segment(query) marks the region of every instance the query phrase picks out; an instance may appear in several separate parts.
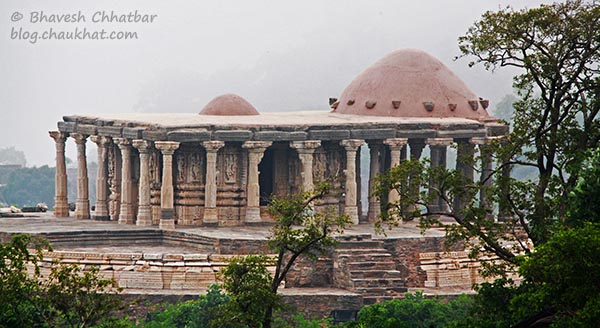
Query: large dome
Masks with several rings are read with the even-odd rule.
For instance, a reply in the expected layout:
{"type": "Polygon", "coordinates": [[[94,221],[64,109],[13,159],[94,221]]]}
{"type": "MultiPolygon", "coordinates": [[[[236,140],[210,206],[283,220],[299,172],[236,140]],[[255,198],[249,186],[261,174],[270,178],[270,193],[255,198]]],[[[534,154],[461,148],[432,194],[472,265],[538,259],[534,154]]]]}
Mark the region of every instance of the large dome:
{"type": "Polygon", "coordinates": [[[440,61],[424,51],[413,49],[404,49],[393,52],[376,62],[361,73],[348,85],[339,98],[332,106],[335,113],[346,114],[403,117],[457,117],[483,120],[490,117],[487,111],[488,101],[480,99],[467,87],[465,83],[440,61]]]}
{"type": "Polygon", "coordinates": [[[246,115],[259,115],[259,112],[248,101],[241,97],[237,95],[233,94],[225,94],[215,98],[208,103],[202,110],[199,114],[204,115],[219,115],[223,116],[246,115]]]}

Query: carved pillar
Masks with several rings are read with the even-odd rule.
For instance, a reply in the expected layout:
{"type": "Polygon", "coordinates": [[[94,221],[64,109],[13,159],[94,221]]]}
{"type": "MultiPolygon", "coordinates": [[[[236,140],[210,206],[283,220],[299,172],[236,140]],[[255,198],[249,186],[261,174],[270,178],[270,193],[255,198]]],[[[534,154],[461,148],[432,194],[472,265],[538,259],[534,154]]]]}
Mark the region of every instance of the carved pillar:
{"type": "Polygon", "coordinates": [[[367,217],[369,222],[375,222],[379,216],[381,207],[380,202],[375,193],[376,189],[376,184],[375,180],[377,176],[381,171],[381,156],[383,145],[378,141],[368,141],[370,159],[369,178],[369,199],[368,212],[367,217]]]}
{"type": "MultiPolygon", "coordinates": [[[[414,161],[415,160],[420,160],[422,153],[423,149],[425,145],[424,139],[409,139],[410,153],[410,159],[414,161]]],[[[418,179],[416,177],[417,172],[411,172],[409,181],[408,186],[408,190],[411,195],[415,195],[419,193],[419,189],[420,187],[418,179]]],[[[411,212],[415,210],[416,205],[408,207],[408,211],[411,212]]]]}
{"type": "MultiPolygon", "coordinates": [[[[458,145],[457,154],[456,170],[462,177],[464,187],[463,192],[468,192],[467,188],[473,181],[474,172],[473,167],[474,145],[470,143],[470,139],[458,139],[457,141],[458,145]]],[[[457,213],[461,212],[465,207],[468,200],[467,195],[456,195],[454,199],[454,211],[457,213]]]]}
{"type": "Polygon", "coordinates": [[[98,220],[110,220],[108,209],[108,191],[107,187],[108,179],[107,181],[108,171],[108,152],[107,148],[111,138],[94,135],[89,138],[97,145],[98,159],[98,165],[96,183],[96,200],[95,211],[93,219],[98,220]]]}
{"type": "Polygon", "coordinates": [[[121,170],[121,205],[118,223],[121,224],[135,224],[135,219],[134,206],[132,196],[132,185],[133,185],[131,169],[131,140],[124,138],[114,138],[121,152],[122,161],[121,170]]]}
{"type": "Polygon", "coordinates": [[[317,140],[308,140],[306,141],[298,141],[290,142],[290,147],[296,149],[298,153],[302,166],[302,173],[301,173],[303,184],[303,191],[309,191],[314,188],[313,175],[313,156],[315,149],[321,146],[321,141],[317,140]]]}
{"type": "Polygon", "coordinates": [[[69,217],[69,211],[67,187],[67,174],[66,170],[65,147],[66,138],[69,137],[67,133],[56,131],[49,131],[50,138],[54,138],[56,150],[56,160],[55,183],[55,198],[54,215],[57,217],[69,217]]]}
{"type": "Polygon", "coordinates": [[[148,226],[152,225],[152,213],[150,201],[150,191],[151,187],[150,182],[151,179],[150,174],[150,152],[152,144],[150,141],[142,140],[137,139],[132,142],[133,146],[138,149],[140,158],[140,172],[138,196],[138,211],[136,225],[141,226],[148,226]]]}
{"type": "Polygon", "coordinates": [[[159,229],[175,229],[175,224],[174,195],[173,189],[173,171],[172,167],[173,159],[173,155],[175,151],[179,146],[180,142],[164,141],[155,141],[155,147],[160,150],[163,156],[162,184],[161,185],[161,217],[159,225],[159,229]]]}
{"type": "MultiPolygon", "coordinates": [[[[441,169],[446,169],[447,161],[447,147],[453,144],[453,138],[430,138],[425,140],[430,148],[430,157],[432,172],[441,169]]],[[[444,195],[439,192],[439,181],[438,181],[432,177],[429,182],[429,195],[434,195],[428,208],[432,212],[443,212],[447,210],[447,205],[443,198],[444,195]]]]}
{"type": "Polygon", "coordinates": [[[242,147],[248,150],[248,156],[249,160],[248,167],[247,199],[247,206],[245,219],[246,223],[261,222],[260,209],[260,196],[259,173],[258,166],[264,155],[264,152],[273,142],[259,141],[245,141],[242,147]]]}
{"type": "Polygon", "coordinates": [[[87,135],[76,133],[72,133],[71,135],[74,139],[77,145],[78,161],[77,198],[75,216],[78,219],[90,219],[90,212],[88,182],[87,162],[86,155],[86,147],[87,135]]]}
{"type": "Polygon", "coordinates": [[[111,221],[118,221],[120,212],[121,184],[121,159],[120,152],[114,142],[112,142],[107,146],[108,154],[108,175],[110,195],[109,198],[109,214],[111,221]]]}
{"type": "Polygon", "coordinates": [[[481,185],[480,194],[480,206],[491,212],[492,208],[492,204],[487,193],[492,183],[492,174],[493,170],[492,163],[492,156],[489,143],[494,139],[488,137],[481,137],[477,138],[471,138],[470,141],[473,144],[478,146],[480,154],[481,164],[481,170],[480,181],[481,185]]]}
{"type": "MultiPolygon", "coordinates": [[[[405,147],[408,141],[408,138],[392,138],[384,140],[384,144],[388,145],[390,152],[390,167],[392,168],[400,164],[402,157],[402,151],[405,147]]],[[[396,189],[394,189],[389,192],[388,199],[389,203],[397,203],[400,199],[400,195],[396,189]]]]}
{"type": "Polygon", "coordinates": [[[357,202],[357,185],[356,178],[357,180],[356,165],[356,154],[358,149],[364,142],[364,140],[354,139],[340,141],[340,145],[344,147],[346,151],[346,169],[344,172],[346,177],[345,188],[345,206],[344,213],[349,216],[352,224],[358,224],[359,220],[357,202]]]}
{"type": "Polygon", "coordinates": [[[217,159],[217,153],[220,148],[224,147],[225,143],[222,141],[206,141],[201,144],[206,150],[206,168],[205,191],[205,197],[203,223],[205,225],[218,225],[218,215],[216,203],[217,197],[217,165],[216,167],[217,159]]]}

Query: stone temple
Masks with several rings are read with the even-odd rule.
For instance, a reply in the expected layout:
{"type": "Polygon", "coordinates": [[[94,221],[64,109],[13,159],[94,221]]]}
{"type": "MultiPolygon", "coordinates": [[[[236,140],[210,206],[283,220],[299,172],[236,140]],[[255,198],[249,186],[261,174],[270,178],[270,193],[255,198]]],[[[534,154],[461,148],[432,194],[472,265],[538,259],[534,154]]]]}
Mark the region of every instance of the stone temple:
{"type": "MultiPolygon", "coordinates": [[[[363,214],[359,196],[361,188],[372,188],[372,182],[367,186],[361,186],[359,148],[368,144],[370,159],[370,179],[409,156],[419,159],[425,146],[430,148],[432,165],[446,165],[446,148],[456,142],[460,155],[473,154],[476,146],[485,145],[486,141],[506,133],[507,128],[487,113],[488,103],[469,89],[463,81],[438,60],[423,51],[410,49],[396,51],[382,58],[357,76],[336,99],[330,99],[332,110],[277,113],[261,113],[240,96],[229,94],[216,97],[198,113],[178,114],[152,114],[148,113],[66,116],[58,124],[58,131],[49,131],[56,144],[56,197],[55,216],[60,217],[69,216],[67,198],[64,148],[66,139],[71,136],[77,144],[78,184],[75,217],[81,219],[111,220],[119,223],[146,226],[157,225],[163,229],[174,229],[178,226],[233,226],[269,222],[270,218],[264,210],[270,198],[312,189],[314,182],[335,179],[344,193],[324,200],[319,206],[327,206],[349,215],[353,222],[374,221],[381,207],[376,198],[369,199],[368,212],[363,214]],[[90,212],[87,177],[86,144],[88,139],[98,145],[97,199],[94,213],[90,212]]],[[[457,167],[468,176],[473,176],[473,167],[457,167]]],[[[482,163],[488,170],[492,163],[482,163]]],[[[398,195],[390,194],[390,201],[398,195]]]]}
{"type": "MultiPolygon", "coordinates": [[[[507,126],[488,114],[488,102],[477,95],[439,60],[420,50],[408,49],[393,52],[378,61],[357,76],[337,98],[330,99],[330,109],[321,111],[262,113],[240,96],[228,94],[217,97],[197,113],[175,114],[140,113],[66,116],[50,134],[56,143],[56,193],[54,215],[59,218],[70,216],[66,187],[65,142],[71,136],[77,145],[78,182],[75,218],[98,220],[94,225],[110,226],[123,237],[119,245],[116,237],[89,232],[53,237],[74,240],[73,245],[98,243],[103,239],[119,246],[120,251],[131,251],[134,244],[159,235],[163,245],[189,243],[200,255],[163,255],[135,253],[104,255],[93,253],[62,253],[62,257],[110,268],[105,274],[116,279],[123,288],[181,289],[208,286],[223,263],[220,256],[259,252],[266,235],[252,240],[240,236],[249,231],[264,231],[272,219],[265,210],[270,198],[312,189],[317,181],[333,180],[340,193],[328,196],[316,205],[347,214],[355,225],[342,236],[345,243],[315,263],[302,262],[288,277],[284,291],[290,292],[295,287],[323,287],[336,289],[325,293],[333,298],[315,301],[316,291],[305,292],[309,299],[304,305],[323,304],[329,310],[339,308],[356,309],[365,304],[400,296],[410,287],[424,288],[467,287],[479,281],[476,261],[468,259],[462,250],[446,253],[442,250],[443,232],[420,235],[418,228],[399,228],[385,237],[375,237],[368,231],[380,213],[382,207],[378,199],[370,197],[367,204],[361,204],[361,189],[374,190],[374,177],[408,158],[418,159],[428,152],[432,166],[446,166],[448,148],[455,144],[459,158],[473,157],[477,151],[484,155],[487,142],[508,133],[507,126]],[[86,144],[89,140],[98,145],[98,160],[96,204],[89,204],[86,144]],[[369,178],[366,183],[360,176],[361,163],[369,162],[369,178]],[[361,147],[368,147],[368,161],[361,161],[361,147]],[[360,301],[348,305],[346,296],[360,301]],[[339,300],[339,289],[344,296],[339,300]]],[[[485,182],[493,167],[489,156],[480,156],[481,160],[474,168],[472,161],[458,161],[456,169],[473,180],[477,168],[485,182]]],[[[391,191],[386,201],[397,200],[398,195],[391,191]]],[[[298,301],[302,293],[292,296],[298,301]]],[[[461,208],[460,200],[453,205],[461,208]]],[[[441,201],[433,205],[444,206],[441,201]]]]}

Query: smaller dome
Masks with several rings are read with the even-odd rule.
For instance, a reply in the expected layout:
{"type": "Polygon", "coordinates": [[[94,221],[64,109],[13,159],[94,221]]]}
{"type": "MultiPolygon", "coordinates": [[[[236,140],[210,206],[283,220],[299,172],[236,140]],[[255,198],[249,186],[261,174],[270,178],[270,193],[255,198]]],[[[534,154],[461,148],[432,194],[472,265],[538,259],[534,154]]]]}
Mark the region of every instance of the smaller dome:
{"type": "Polygon", "coordinates": [[[235,116],[238,115],[259,115],[259,113],[254,106],[253,106],[246,100],[240,96],[233,94],[225,94],[215,98],[208,103],[202,110],[199,114],[202,115],[235,116]]]}

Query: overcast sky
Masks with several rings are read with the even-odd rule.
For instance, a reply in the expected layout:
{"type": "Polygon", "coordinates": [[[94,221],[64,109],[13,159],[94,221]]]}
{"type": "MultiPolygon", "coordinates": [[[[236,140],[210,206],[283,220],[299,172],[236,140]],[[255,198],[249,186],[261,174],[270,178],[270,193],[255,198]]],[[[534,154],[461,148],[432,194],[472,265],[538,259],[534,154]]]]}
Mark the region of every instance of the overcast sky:
{"type": "MultiPolygon", "coordinates": [[[[458,53],[457,40],[484,12],[509,5],[517,8],[538,6],[539,1],[501,1],[485,0],[439,1],[342,1],[159,1],[1,0],[0,10],[0,148],[12,146],[25,152],[29,165],[54,165],[54,144],[47,134],[64,115],[96,113],[144,111],[151,112],[199,112],[208,101],[223,93],[236,93],[246,98],[260,111],[326,110],[328,97],[337,97],[348,83],[366,67],[393,50],[404,48],[420,48],[437,57],[454,71],[480,96],[491,99],[491,108],[504,95],[511,92],[511,77],[514,72],[500,71],[493,74],[480,68],[468,68],[466,59],[452,61],[458,53]],[[123,40],[39,40],[42,33],[70,32],[85,29],[89,32],[136,32],[138,38],[123,40]],[[92,22],[106,14],[126,15],[137,10],[138,15],[155,15],[152,23],[92,22]],[[37,22],[43,11],[47,20],[56,20],[58,15],[73,14],[80,22],[37,22]],[[38,41],[31,36],[38,31],[38,41]]],[[[75,158],[75,144],[69,141],[67,157],[75,158]]]]}

